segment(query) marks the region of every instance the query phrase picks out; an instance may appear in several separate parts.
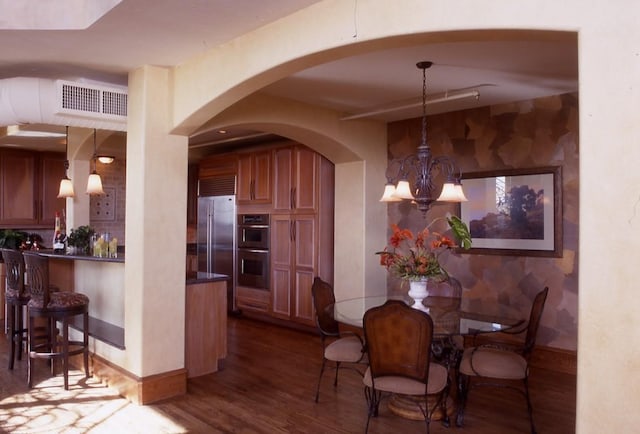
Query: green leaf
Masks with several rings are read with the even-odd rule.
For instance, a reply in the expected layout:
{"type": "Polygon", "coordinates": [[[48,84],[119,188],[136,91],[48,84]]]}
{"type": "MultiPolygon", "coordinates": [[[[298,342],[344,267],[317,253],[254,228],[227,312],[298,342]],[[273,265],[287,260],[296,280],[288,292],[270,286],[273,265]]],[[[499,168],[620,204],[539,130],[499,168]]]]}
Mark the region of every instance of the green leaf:
{"type": "Polygon", "coordinates": [[[449,225],[460,243],[465,250],[471,248],[471,238],[469,230],[467,226],[459,217],[455,216],[451,216],[446,219],[449,225]]]}

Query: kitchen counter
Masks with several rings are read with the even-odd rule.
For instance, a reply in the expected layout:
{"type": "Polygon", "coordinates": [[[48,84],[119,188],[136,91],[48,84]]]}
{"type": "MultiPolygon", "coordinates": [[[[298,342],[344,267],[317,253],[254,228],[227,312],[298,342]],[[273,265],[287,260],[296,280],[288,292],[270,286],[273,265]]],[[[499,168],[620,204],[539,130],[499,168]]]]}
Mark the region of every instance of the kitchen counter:
{"type": "Polygon", "coordinates": [[[90,255],[67,254],[55,253],[50,249],[38,250],[38,254],[51,258],[61,259],[76,260],[89,261],[104,262],[123,263],[125,262],[124,253],[118,253],[118,257],[114,258],[109,258],[97,257],[90,255]]]}
{"type": "Polygon", "coordinates": [[[224,274],[213,273],[201,272],[186,272],[186,284],[189,285],[193,284],[214,282],[223,281],[227,281],[230,277],[224,274]]]}

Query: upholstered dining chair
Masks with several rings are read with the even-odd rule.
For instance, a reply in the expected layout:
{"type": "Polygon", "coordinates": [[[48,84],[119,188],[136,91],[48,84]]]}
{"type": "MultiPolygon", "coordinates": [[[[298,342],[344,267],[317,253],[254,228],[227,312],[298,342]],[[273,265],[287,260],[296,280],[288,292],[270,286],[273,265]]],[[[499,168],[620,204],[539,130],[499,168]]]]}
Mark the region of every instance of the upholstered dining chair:
{"type": "Polygon", "coordinates": [[[89,299],[86,295],[73,292],[52,292],[49,283],[49,269],[48,258],[40,255],[36,252],[23,252],[31,298],[28,303],[28,347],[29,351],[28,376],[28,386],[32,388],[34,364],[35,359],[42,358],[50,360],[54,369],[54,360],[61,359],[64,379],[64,388],[68,391],[69,356],[83,354],[85,377],[89,378],[88,355],[88,337],[89,333],[88,314],[89,299]],[[82,341],[69,340],[69,324],[71,319],[80,314],[83,320],[82,341]],[[41,339],[36,333],[36,323],[39,318],[44,318],[50,325],[50,333],[47,339],[41,339]],[[60,321],[62,335],[60,340],[57,335],[57,328],[53,325],[60,321]]]}
{"type": "Polygon", "coordinates": [[[13,369],[15,359],[20,360],[23,350],[23,342],[26,343],[27,339],[27,329],[24,325],[24,311],[30,298],[29,292],[24,283],[24,278],[25,266],[23,257],[21,251],[3,248],[1,251],[6,270],[5,303],[7,307],[7,316],[8,334],[10,341],[10,351],[8,368],[13,369]]]}
{"type": "Polygon", "coordinates": [[[526,400],[531,433],[536,433],[528,385],[529,371],[529,360],[534,347],[542,314],[548,293],[548,286],[537,294],[533,302],[523,344],[514,346],[502,343],[491,343],[465,348],[459,367],[458,385],[459,391],[459,401],[457,417],[457,425],[462,426],[466,404],[469,392],[472,387],[483,386],[506,387],[513,388],[522,394],[526,400]],[[520,382],[522,387],[517,386],[520,382]]]}
{"type": "Polygon", "coordinates": [[[429,296],[443,297],[459,299],[462,297],[462,287],[460,282],[455,278],[451,276],[447,276],[447,278],[439,282],[430,283],[428,288],[429,296]]]}
{"type": "Polygon", "coordinates": [[[333,317],[328,310],[335,301],[334,289],[330,284],[315,276],[312,286],[312,295],[316,318],[316,323],[321,336],[323,355],[323,359],[316,389],[315,402],[318,402],[320,386],[323,374],[329,362],[333,362],[332,368],[335,369],[334,388],[338,383],[338,371],[342,368],[350,368],[363,375],[362,371],[358,369],[355,364],[361,363],[366,358],[362,338],[356,333],[349,331],[340,331],[338,322],[333,317]],[[348,366],[342,366],[345,362],[348,366]]]}
{"type": "Polygon", "coordinates": [[[431,362],[431,342],[433,335],[433,321],[427,313],[410,307],[404,302],[397,300],[389,300],[383,305],[369,309],[364,316],[363,323],[366,346],[369,362],[369,367],[366,371],[363,379],[368,407],[368,415],[365,433],[368,432],[371,416],[378,416],[379,404],[384,394],[398,394],[421,398],[412,400],[423,414],[428,434],[432,414],[439,407],[442,411],[444,425],[448,425],[448,418],[446,403],[450,383],[447,369],[440,364],[431,362]],[[433,397],[435,402],[430,406],[428,396],[433,397]]]}

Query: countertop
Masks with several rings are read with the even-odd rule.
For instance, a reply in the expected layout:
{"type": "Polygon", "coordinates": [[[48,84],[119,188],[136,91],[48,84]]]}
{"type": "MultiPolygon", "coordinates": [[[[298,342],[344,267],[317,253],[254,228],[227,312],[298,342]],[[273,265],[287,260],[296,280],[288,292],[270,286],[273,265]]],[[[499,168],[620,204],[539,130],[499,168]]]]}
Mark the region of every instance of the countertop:
{"type": "Polygon", "coordinates": [[[107,258],[97,257],[89,255],[80,255],[55,253],[50,249],[38,250],[38,253],[44,256],[51,258],[73,260],[95,261],[98,262],[108,262],[123,263],[125,262],[124,253],[118,253],[118,257],[114,258],[107,258]]]}
{"type": "Polygon", "coordinates": [[[186,276],[186,285],[195,284],[212,282],[221,281],[227,281],[230,277],[227,275],[215,273],[199,272],[189,272],[186,276]]]}

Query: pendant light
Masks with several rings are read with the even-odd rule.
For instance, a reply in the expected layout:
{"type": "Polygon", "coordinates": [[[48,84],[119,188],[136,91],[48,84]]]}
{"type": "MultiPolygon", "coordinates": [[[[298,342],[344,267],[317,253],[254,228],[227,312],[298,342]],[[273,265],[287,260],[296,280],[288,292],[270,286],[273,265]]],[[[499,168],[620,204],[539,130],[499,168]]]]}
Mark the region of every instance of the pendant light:
{"type": "Polygon", "coordinates": [[[422,120],[421,141],[416,153],[405,157],[392,160],[389,164],[387,170],[387,180],[381,202],[394,202],[404,200],[408,200],[415,204],[425,217],[432,204],[437,201],[454,202],[463,202],[467,200],[462,189],[460,171],[451,157],[447,156],[433,156],[426,137],[426,123],[427,119],[426,112],[427,99],[426,84],[426,70],[431,67],[433,63],[429,61],[417,62],[416,66],[422,71],[423,78],[422,85],[422,120]],[[435,186],[434,177],[439,173],[446,175],[446,180],[443,185],[440,196],[436,197],[434,193],[435,186]],[[389,172],[395,173],[389,177],[389,172]]]}
{"type": "Polygon", "coordinates": [[[96,172],[96,129],[94,129],[93,136],[94,153],[92,159],[94,167],[92,172],[89,176],[87,184],[87,194],[94,195],[100,195],[105,194],[103,189],[102,182],[100,175],[96,172]]]}
{"type": "Polygon", "coordinates": [[[68,152],[68,126],[66,126],[65,143],[65,163],[64,161],[65,174],[64,178],[61,179],[59,189],[58,198],[66,198],[70,197],[73,198],[75,194],[74,193],[72,181],[68,177],[67,172],[69,167],[68,152]]]}

